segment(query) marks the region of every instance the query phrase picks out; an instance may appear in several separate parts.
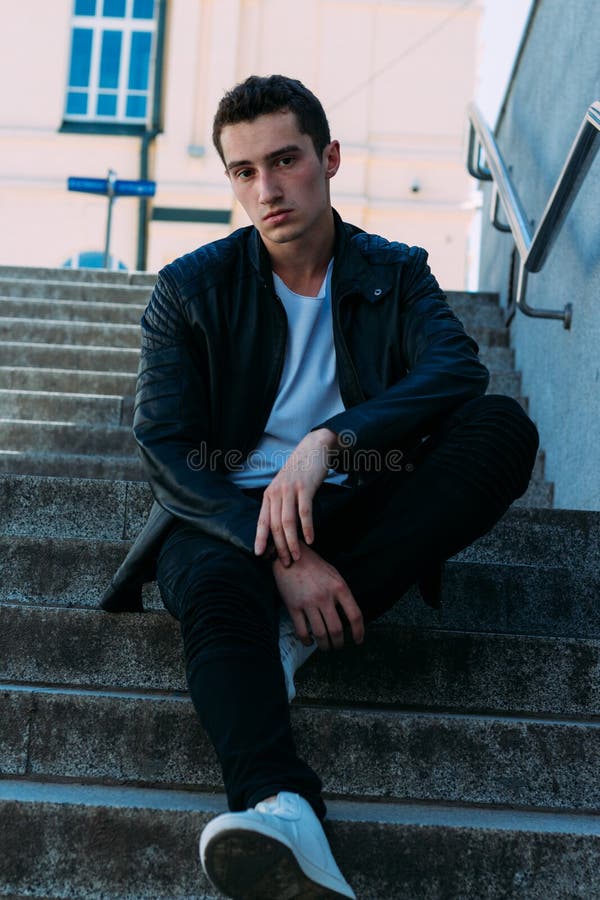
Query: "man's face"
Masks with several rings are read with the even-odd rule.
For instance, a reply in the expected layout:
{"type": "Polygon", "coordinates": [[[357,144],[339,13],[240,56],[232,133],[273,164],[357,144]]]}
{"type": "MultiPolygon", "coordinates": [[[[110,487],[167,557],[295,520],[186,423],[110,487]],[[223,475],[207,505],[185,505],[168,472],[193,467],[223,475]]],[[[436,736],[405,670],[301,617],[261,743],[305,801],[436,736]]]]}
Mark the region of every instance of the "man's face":
{"type": "Polygon", "coordinates": [[[331,225],[329,181],[339,166],[339,145],[336,140],[326,147],[320,159],[317,155],[311,137],[299,131],[295,115],[290,111],[262,115],[252,121],[225,126],[221,133],[221,144],[226,165],[226,170],[236,197],[259,232],[267,247],[296,240],[308,233],[331,225]]]}

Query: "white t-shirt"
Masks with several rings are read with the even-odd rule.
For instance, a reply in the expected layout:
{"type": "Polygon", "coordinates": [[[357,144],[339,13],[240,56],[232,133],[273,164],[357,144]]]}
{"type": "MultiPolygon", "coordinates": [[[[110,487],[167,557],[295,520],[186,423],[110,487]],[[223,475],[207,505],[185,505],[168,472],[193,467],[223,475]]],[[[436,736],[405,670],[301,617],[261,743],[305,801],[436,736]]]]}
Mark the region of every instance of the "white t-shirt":
{"type": "MultiPolygon", "coordinates": [[[[286,310],[288,326],[285,360],[276,398],[260,442],[238,470],[228,474],[233,482],[245,488],[266,486],[272,480],[299,442],[315,425],[343,411],[344,406],[339,389],[333,335],[331,296],[332,259],[317,297],[308,297],[294,293],[285,284],[280,277],[273,273],[275,290],[286,310]]],[[[341,483],[348,476],[330,470],[326,480],[341,483]]]]}

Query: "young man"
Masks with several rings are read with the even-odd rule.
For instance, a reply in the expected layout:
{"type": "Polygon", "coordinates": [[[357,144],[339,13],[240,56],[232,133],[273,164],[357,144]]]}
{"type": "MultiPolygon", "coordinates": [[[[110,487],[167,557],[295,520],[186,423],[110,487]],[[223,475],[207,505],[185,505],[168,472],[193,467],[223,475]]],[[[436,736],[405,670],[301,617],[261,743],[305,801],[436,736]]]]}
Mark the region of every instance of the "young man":
{"type": "Polygon", "coordinates": [[[288,707],[296,667],[315,649],[340,648],[346,639],[362,643],[366,624],[388,609],[416,581],[428,603],[439,605],[441,563],[490,529],[527,486],[538,446],[537,430],[516,402],[504,396],[484,396],[489,376],[428,268],[425,251],[385,240],[342,222],[330,205],[330,182],[340,166],[340,145],[331,136],[321,104],[300,82],[280,76],[251,77],[223,97],[214,121],[214,140],[234,193],[254,224],[173,262],[162,271],[142,322],[142,346],[134,429],[156,501],[148,522],[103,600],[106,610],[141,609],[140,584],[155,574],[166,606],[181,623],[190,692],[202,724],[216,747],[231,811],[211,821],[201,836],[201,860],[208,877],[226,896],[244,898],[355,897],[333,858],[320,822],[325,814],[319,777],[295,752],[288,707]]]}

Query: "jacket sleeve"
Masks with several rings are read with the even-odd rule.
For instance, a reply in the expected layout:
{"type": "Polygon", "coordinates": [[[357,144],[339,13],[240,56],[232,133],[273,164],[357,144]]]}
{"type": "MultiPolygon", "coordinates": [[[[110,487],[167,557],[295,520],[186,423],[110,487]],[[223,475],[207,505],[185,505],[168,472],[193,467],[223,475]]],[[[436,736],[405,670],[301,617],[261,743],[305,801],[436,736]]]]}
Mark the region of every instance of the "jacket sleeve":
{"type": "Polygon", "coordinates": [[[408,373],[382,393],[344,411],[316,427],[326,427],[338,434],[345,432],[344,444],[350,448],[350,457],[358,451],[378,450],[383,451],[393,447],[401,447],[417,435],[425,434],[442,417],[463,403],[485,393],[489,380],[488,369],[478,360],[478,344],[466,334],[460,321],[453,313],[427,263],[427,252],[420,248],[410,248],[408,264],[403,267],[399,289],[401,306],[398,339],[408,373]]]}
{"type": "Polygon", "coordinates": [[[219,468],[214,449],[207,361],[209,344],[199,325],[192,327],[186,318],[184,305],[179,292],[164,269],[159,277],[150,302],[142,319],[142,348],[137,384],[133,430],[154,496],[161,507],[175,517],[195,525],[206,533],[230,542],[242,550],[252,553],[260,505],[241,491],[219,468]]]}

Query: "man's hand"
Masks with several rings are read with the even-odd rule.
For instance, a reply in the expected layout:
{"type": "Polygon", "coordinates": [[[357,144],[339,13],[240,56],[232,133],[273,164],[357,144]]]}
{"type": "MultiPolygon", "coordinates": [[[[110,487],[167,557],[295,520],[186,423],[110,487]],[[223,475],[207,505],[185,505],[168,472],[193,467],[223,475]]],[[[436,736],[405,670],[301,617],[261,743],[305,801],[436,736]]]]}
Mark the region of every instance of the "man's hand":
{"type": "Polygon", "coordinates": [[[279,592],[288,610],[298,636],[306,646],[311,643],[310,629],[320,650],[328,650],[332,646],[336,649],[343,647],[343,627],[337,607],[341,607],[350,626],[355,643],[362,644],[364,637],[364,624],[362,614],[347,584],[338,571],[309,547],[304,547],[301,559],[286,569],[278,559],[273,566],[273,572],[279,592]]]}
{"type": "Polygon", "coordinates": [[[328,458],[330,451],[337,446],[337,435],[328,429],[321,429],[307,434],[296,447],[282,468],[265,490],[259,516],[254,549],[257,555],[264,553],[270,532],[273,537],[278,556],[284,566],[289,566],[293,560],[300,560],[301,552],[297,523],[299,516],[304,540],[308,545],[314,541],[312,506],[313,497],[325,478],[329,469],[328,458]]]}

